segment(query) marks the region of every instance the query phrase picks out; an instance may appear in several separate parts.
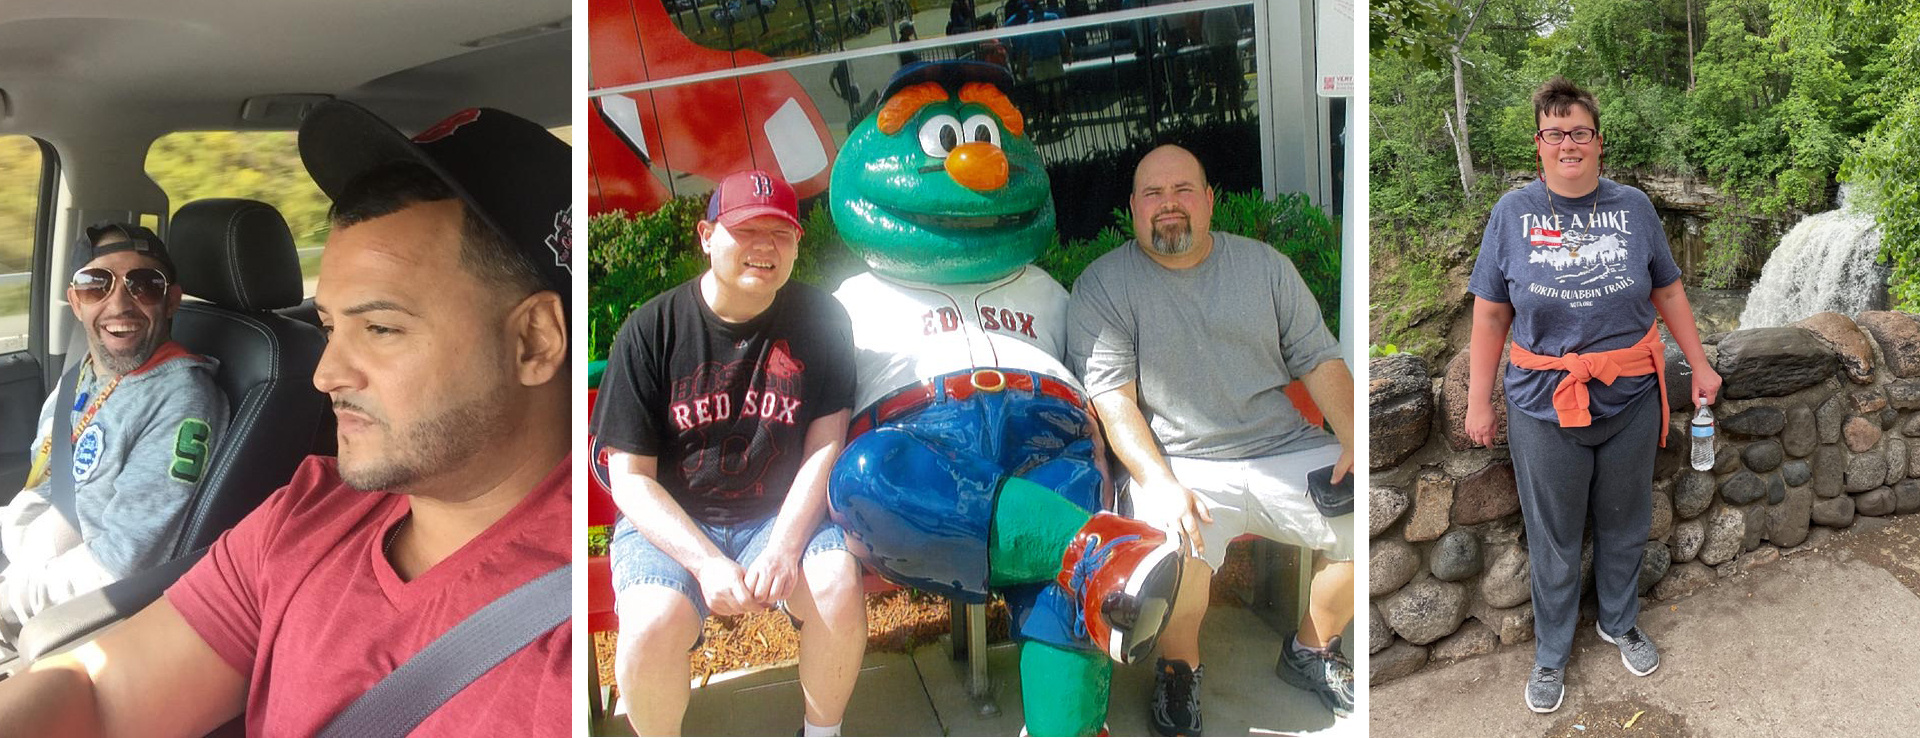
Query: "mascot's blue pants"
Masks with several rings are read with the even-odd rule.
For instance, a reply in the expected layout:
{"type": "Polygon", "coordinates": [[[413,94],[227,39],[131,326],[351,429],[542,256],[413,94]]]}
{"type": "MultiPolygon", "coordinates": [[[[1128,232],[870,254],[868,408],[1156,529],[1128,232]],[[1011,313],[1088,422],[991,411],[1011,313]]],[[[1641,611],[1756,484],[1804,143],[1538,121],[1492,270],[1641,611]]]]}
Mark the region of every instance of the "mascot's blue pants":
{"type": "Polygon", "coordinates": [[[1004,595],[1012,614],[1015,635],[1023,640],[1022,670],[1028,729],[1034,735],[1094,733],[1104,720],[1111,666],[1076,625],[1080,613],[1072,595],[1051,581],[1074,532],[1099,508],[1100,476],[1093,462],[1089,417],[1078,397],[1056,380],[1012,370],[988,370],[988,379],[981,381],[968,372],[937,379],[907,401],[883,400],[854,418],[854,436],[835,466],[830,482],[831,513],[857,556],[891,580],[968,603],[985,602],[990,585],[1004,595]],[[1015,535],[1039,545],[1013,542],[1015,535]],[[1055,531],[1035,538],[1035,531],[1055,531]]]}

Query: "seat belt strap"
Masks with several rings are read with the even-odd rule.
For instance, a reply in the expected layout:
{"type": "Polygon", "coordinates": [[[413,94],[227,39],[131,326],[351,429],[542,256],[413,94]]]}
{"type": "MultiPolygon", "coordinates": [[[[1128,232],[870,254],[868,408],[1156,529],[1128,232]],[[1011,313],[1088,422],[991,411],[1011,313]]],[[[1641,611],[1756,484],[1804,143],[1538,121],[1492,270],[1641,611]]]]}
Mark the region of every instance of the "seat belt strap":
{"type": "Polygon", "coordinates": [[[80,530],[77,512],[73,463],[72,416],[80,373],[85,360],[74,363],[62,376],[58,383],[52,421],[52,444],[47,470],[50,491],[47,501],[76,531],[80,530]]]}
{"type": "Polygon", "coordinates": [[[405,736],[460,691],[541,636],[571,619],[571,564],[565,564],[517,587],[475,612],[422,649],[336,715],[320,735],[324,738],[368,738],[405,736]]]}

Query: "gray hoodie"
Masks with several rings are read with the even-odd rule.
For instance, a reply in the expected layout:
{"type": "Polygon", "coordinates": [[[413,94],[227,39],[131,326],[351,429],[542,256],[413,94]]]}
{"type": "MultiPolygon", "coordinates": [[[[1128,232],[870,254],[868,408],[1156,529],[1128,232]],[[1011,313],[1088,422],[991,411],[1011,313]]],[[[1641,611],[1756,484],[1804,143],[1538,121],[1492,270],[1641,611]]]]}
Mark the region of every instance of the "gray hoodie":
{"type": "MultiPolygon", "coordinates": [[[[162,562],[191,497],[205,473],[210,449],[228,422],[227,402],[213,381],[218,361],[191,354],[171,341],[161,346],[147,363],[124,377],[74,444],[73,462],[67,470],[52,469],[36,486],[24,489],[0,511],[0,548],[5,557],[0,574],[0,620],[8,633],[38,611],[162,562]],[[52,473],[73,474],[78,529],[48,504],[52,473]]],[[[36,455],[52,431],[54,395],[44,402],[31,452],[36,455]]],[[[87,379],[75,394],[98,392],[87,379]]],[[[73,412],[76,428],[83,413],[73,412]]]]}

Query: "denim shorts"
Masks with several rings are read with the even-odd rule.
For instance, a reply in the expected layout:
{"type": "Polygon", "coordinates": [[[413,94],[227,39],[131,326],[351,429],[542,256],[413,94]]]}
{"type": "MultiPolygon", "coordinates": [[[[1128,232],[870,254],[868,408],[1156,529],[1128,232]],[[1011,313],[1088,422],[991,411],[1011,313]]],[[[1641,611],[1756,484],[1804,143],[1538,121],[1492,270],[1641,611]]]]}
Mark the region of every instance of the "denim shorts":
{"type": "MultiPolygon", "coordinates": [[[[653,584],[676,590],[691,601],[699,618],[703,619],[710,613],[694,576],[686,568],[648,541],[625,516],[620,516],[614,528],[609,554],[616,597],[637,584],[653,584]]],[[[769,542],[776,515],[764,519],[732,525],[709,525],[696,520],[694,524],[722,553],[747,568],[758,558],[769,542]]],[[[846,551],[847,546],[841,529],[823,518],[803,552],[802,562],[823,551],[846,551]]]]}

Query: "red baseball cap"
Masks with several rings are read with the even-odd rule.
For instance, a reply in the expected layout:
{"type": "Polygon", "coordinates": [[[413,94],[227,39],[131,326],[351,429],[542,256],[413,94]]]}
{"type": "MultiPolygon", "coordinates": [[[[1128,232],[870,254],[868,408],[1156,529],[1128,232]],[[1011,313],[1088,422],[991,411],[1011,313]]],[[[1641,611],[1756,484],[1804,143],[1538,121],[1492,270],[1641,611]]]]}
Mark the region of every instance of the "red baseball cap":
{"type": "Polygon", "coordinates": [[[798,219],[797,196],[791,186],[783,178],[763,170],[748,170],[730,175],[723,179],[710,198],[706,220],[730,227],[752,218],[765,215],[777,216],[804,232],[798,219]]]}

